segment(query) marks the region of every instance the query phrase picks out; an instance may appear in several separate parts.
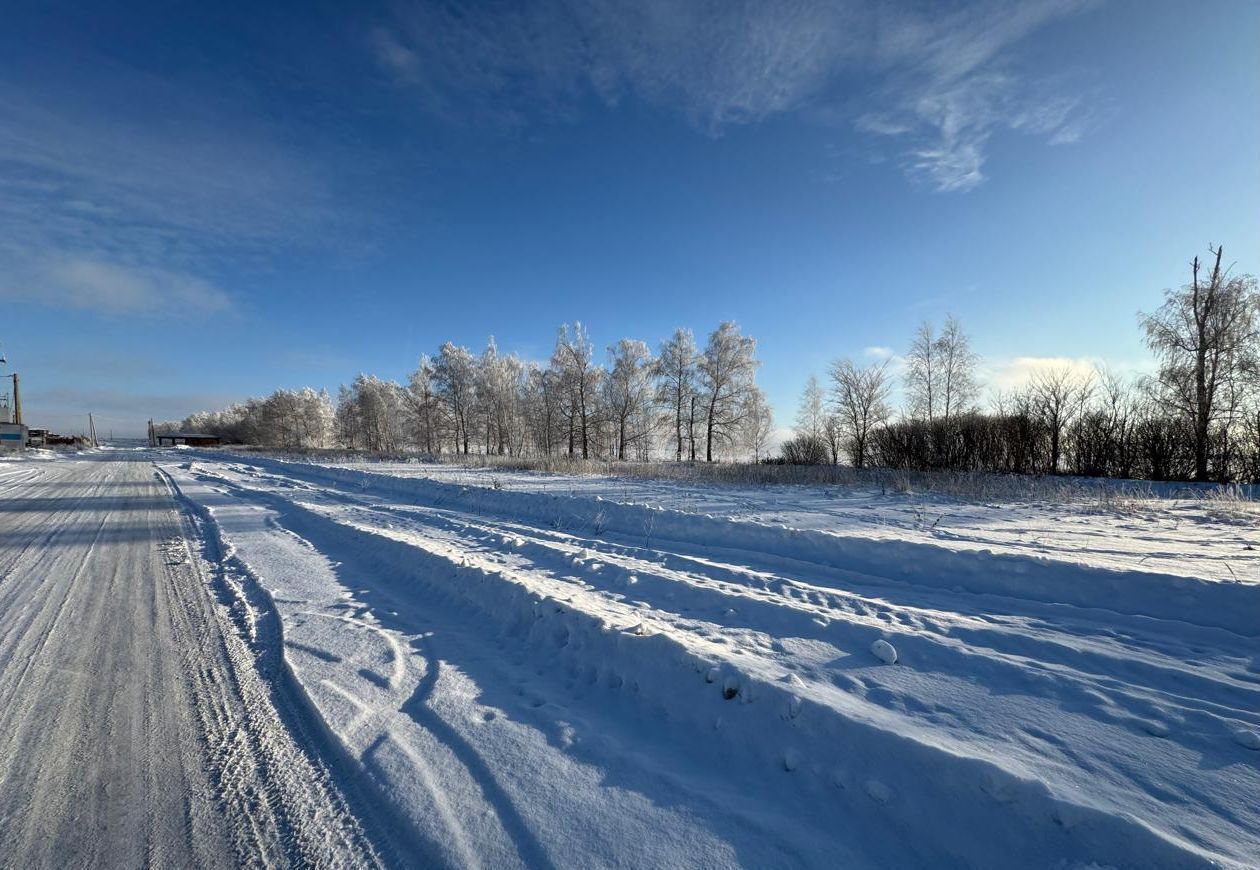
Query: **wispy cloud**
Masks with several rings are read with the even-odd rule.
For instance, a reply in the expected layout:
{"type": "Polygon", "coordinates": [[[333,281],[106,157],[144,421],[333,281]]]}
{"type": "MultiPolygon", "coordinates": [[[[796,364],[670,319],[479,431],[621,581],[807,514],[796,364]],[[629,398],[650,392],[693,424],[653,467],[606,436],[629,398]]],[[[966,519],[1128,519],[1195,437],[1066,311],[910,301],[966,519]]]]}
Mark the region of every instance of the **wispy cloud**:
{"type": "Polygon", "coordinates": [[[655,0],[630,4],[607,0],[536,0],[525,3],[493,3],[473,9],[423,2],[400,4],[393,19],[372,31],[370,44],[382,68],[421,95],[421,103],[433,112],[493,118],[514,125],[522,123],[529,107],[541,103],[563,117],[591,95],[612,106],[629,96],[682,112],[698,127],[710,133],[803,109],[820,118],[841,119],[861,132],[899,141],[906,173],[941,191],[969,190],[983,181],[987,147],[996,130],[1010,129],[1044,137],[1057,145],[1077,140],[1083,133],[1078,96],[1046,92],[1045,84],[1021,77],[1010,57],[1012,48],[1040,28],[1090,5],[1088,0],[1034,0],[1018,4],[986,0],[941,9],[914,3],[869,4],[839,0],[783,0],[779,3],[655,0]]]}
{"type": "Polygon", "coordinates": [[[970,191],[985,180],[984,170],[990,138],[1003,128],[1045,137],[1055,145],[1077,140],[1082,132],[1079,96],[1059,93],[1044,79],[1029,79],[1018,71],[1011,54],[1015,46],[1046,25],[1093,5],[1087,0],[1038,0],[1016,4],[985,1],[954,8],[946,13],[900,20],[889,27],[890,36],[879,49],[886,74],[877,92],[881,106],[857,119],[858,130],[876,135],[896,137],[906,143],[903,164],[908,174],[938,191],[970,191]]]}
{"type": "Polygon", "coordinates": [[[296,242],[328,215],[328,197],[314,166],[280,143],[276,133],[192,96],[173,84],[109,66],[98,77],[90,104],[72,92],[33,84],[20,88],[0,83],[0,290],[7,298],[115,314],[140,311],[161,314],[223,312],[232,306],[227,292],[206,279],[218,257],[228,250],[235,257],[296,242]]]}
{"type": "Polygon", "coordinates": [[[226,292],[206,281],[189,275],[159,268],[130,266],[78,256],[48,258],[29,271],[17,273],[20,280],[0,278],[0,298],[64,308],[105,313],[114,315],[180,317],[190,320],[205,315],[231,313],[234,309],[233,302],[226,292]]]}

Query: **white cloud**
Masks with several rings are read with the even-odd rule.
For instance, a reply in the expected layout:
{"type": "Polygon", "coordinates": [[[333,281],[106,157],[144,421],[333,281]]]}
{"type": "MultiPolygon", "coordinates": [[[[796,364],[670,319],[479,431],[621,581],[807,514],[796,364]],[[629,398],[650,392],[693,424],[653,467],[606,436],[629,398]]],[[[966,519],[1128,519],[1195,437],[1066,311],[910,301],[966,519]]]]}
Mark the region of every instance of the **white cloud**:
{"type": "Polygon", "coordinates": [[[1095,376],[1104,365],[1104,360],[1094,357],[1017,357],[1012,359],[997,361],[989,367],[986,380],[992,389],[1001,392],[1023,388],[1039,375],[1063,371],[1068,372],[1074,381],[1084,382],[1095,376]]]}
{"type": "Polygon", "coordinates": [[[885,346],[867,346],[863,351],[864,356],[878,360],[886,360],[891,359],[896,355],[892,348],[885,346]]]}
{"type": "Polygon", "coordinates": [[[905,139],[905,171],[941,191],[967,190],[982,182],[986,148],[994,131],[1004,127],[1066,143],[1080,137],[1077,97],[1037,92],[1011,70],[1010,48],[1041,27],[1090,5],[1088,0],[1034,0],[1017,4],[987,0],[946,8],[909,3],[868,4],[851,0],[787,0],[783,2],[646,0],[631,4],[610,0],[536,0],[469,11],[416,2],[400,7],[394,21],[372,33],[370,46],[382,67],[423,94],[423,103],[433,111],[482,117],[496,114],[510,124],[521,123],[520,104],[540,99],[565,116],[582,97],[593,94],[611,106],[628,94],[682,111],[697,127],[713,133],[780,113],[808,109],[821,118],[843,118],[871,136],[905,139]]]}
{"type": "Polygon", "coordinates": [[[0,295],[54,306],[122,315],[199,316],[232,312],[232,301],[224,291],[208,282],[194,276],[157,268],[139,268],[80,257],[71,257],[46,263],[33,283],[23,288],[20,298],[14,288],[0,284],[0,295]]]}

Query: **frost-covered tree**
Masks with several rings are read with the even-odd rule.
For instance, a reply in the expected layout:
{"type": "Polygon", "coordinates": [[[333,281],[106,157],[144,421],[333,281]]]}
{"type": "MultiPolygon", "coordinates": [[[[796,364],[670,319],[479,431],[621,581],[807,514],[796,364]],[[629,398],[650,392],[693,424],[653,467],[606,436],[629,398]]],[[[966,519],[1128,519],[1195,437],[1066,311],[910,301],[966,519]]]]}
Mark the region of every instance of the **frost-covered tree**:
{"type": "MultiPolygon", "coordinates": [[[[657,372],[657,400],[663,409],[673,435],[676,461],[682,461],[684,454],[684,443],[694,431],[697,378],[696,362],[697,352],[694,336],[690,330],[680,328],[675,331],[671,337],[660,345],[657,372]]],[[[691,438],[690,459],[695,459],[694,438],[691,438]]]]}
{"type": "Polygon", "coordinates": [[[749,395],[748,402],[749,406],[742,429],[742,445],[752,456],[754,462],[759,462],[767,454],[774,431],[774,419],[772,409],[761,388],[753,387],[749,395]]]}
{"type": "Polygon", "coordinates": [[[256,431],[262,434],[261,440],[264,444],[299,449],[325,447],[331,438],[335,413],[328,393],[307,387],[300,390],[278,390],[254,406],[257,416],[256,431]]]}
{"type": "Polygon", "coordinates": [[[412,371],[401,397],[405,411],[411,441],[430,455],[435,455],[441,451],[443,408],[435,388],[435,372],[433,363],[427,354],[421,354],[416,369],[412,371]]]}
{"type": "Polygon", "coordinates": [[[647,345],[640,340],[623,339],[608,349],[610,365],[608,375],[604,378],[603,401],[612,426],[617,459],[624,460],[628,458],[629,449],[650,435],[650,430],[643,429],[644,411],[649,408],[652,400],[652,379],[656,364],[647,345]]]}
{"type": "Polygon", "coordinates": [[[471,445],[470,423],[476,397],[476,362],[467,348],[455,345],[448,341],[441,346],[434,366],[432,379],[436,394],[444,406],[446,416],[450,423],[450,430],[455,452],[469,454],[471,445]]]}
{"type": "Polygon", "coordinates": [[[476,390],[478,414],[484,439],[485,452],[502,455],[515,452],[518,435],[518,410],[524,367],[516,355],[500,355],[492,336],[478,363],[476,375],[476,390]]]}
{"type": "Polygon", "coordinates": [[[571,331],[567,325],[560,326],[552,359],[552,368],[557,371],[568,397],[567,417],[569,424],[568,451],[573,456],[580,444],[582,459],[589,458],[592,436],[598,419],[596,414],[602,370],[593,362],[593,346],[582,324],[575,321],[571,331]]]}
{"type": "Polygon", "coordinates": [[[713,462],[714,447],[733,443],[749,411],[751,391],[755,388],[755,376],[759,363],[755,357],[756,345],[755,339],[742,335],[737,325],[731,321],[725,321],[712,333],[698,363],[700,394],[703,399],[706,461],[713,462]]]}
{"type": "Polygon", "coordinates": [[[566,430],[565,404],[567,397],[558,373],[550,368],[543,368],[535,364],[530,364],[525,381],[525,396],[523,402],[527,430],[534,447],[541,455],[549,457],[555,455],[564,441],[566,430]]]}
{"type": "Polygon", "coordinates": [[[372,375],[360,374],[349,387],[341,391],[336,418],[339,431],[350,447],[361,446],[368,450],[382,452],[398,450],[402,442],[402,389],[397,383],[382,380],[372,375]]]}

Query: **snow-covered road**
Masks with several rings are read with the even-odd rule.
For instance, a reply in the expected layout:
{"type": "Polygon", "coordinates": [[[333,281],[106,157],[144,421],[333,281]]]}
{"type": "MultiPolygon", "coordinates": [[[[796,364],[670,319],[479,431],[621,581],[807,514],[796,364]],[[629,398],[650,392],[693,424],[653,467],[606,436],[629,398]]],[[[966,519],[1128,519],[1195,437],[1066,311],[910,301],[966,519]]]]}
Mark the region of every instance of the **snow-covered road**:
{"type": "Polygon", "coordinates": [[[149,461],[108,461],[100,456],[42,462],[0,463],[0,867],[208,867],[309,865],[358,866],[375,864],[377,856],[329,769],[298,742],[284,720],[297,714],[277,707],[255,656],[208,594],[213,589],[168,487],[149,461]]]}
{"type": "Polygon", "coordinates": [[[0,462],[0,866],[848,867],[1256,867],[1260,843],[1260,586],[1249,573],[1256,530],[1235,524],[1151,540],[1163,561],[1043,558],[1023,545],[984,549],[912,535],[832,533],[816,520],[796,526],[746,510],[739,518],[635,503],[593,480],[580,495],[472,486],[446,480],[210,453],[105,451],[73,457],[0,462]],[[1185,570],[1200,548],[1246,568],[1240,583],[1185,570]]]}
{"type": "Polygon", "coordinates": [[[306,464],[186,454],[158,461],[196,522],[235,597],[243,632],[277,614],[282,624],[284,669],[395,819],[396,852],[454,866],[543,866],[1148,867],[1253,866],[1260,851],[1260,754],[1253,745],[1260,727],[1260,586],[892,539],[875,540],[618,503],[615,499],[505,491],[306,464]]]}

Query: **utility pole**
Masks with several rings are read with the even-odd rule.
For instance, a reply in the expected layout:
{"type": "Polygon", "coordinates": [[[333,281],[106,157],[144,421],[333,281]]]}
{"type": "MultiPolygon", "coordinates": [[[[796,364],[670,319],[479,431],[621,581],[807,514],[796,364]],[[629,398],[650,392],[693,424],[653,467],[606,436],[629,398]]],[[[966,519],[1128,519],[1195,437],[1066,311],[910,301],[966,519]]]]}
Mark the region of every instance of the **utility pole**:
{"type": "Polygon", "coordinates": [[[14,423],[18,424],[22,424],[22,416],[20,395],[19,386],[19,376],[16,372],[12,374],[13,392],[14,416],[14,423]]]}
{"type": "Polygon", "coordinates": [[[151,418],[148,422],[148,438],[150,447],[155,447],[156,443],[154,426],[154,422],[151,418]]]}
{"type": "Polygon", "coordinates": [[[91,444],[94,448],[98,446],[97,438],[94,423],[93,415],[90,411],[89,416],[89,427],[91,444]]]}

